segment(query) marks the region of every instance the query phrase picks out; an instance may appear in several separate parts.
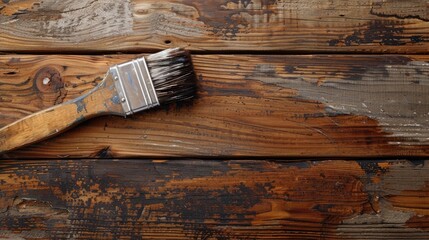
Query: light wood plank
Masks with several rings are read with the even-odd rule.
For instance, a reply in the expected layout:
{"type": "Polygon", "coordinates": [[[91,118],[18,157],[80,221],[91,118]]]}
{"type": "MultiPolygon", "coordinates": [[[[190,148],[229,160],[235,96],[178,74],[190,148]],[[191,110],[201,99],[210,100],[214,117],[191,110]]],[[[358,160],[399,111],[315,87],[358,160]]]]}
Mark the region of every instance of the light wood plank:
{"type": "Polygon", "coordinates": [[[0,2],[0,51],[54,52],[61,51],[144,51],[176,46],[185,47],[194,51],[223,51],[227,50],[248,51],[266,51],[335,52],[409,53],[427,53],[429,48],[429,7],[426,0],[388,1],[347,0],[301,0],[297,1],[279,0],[139,0],[122,1],[110,0],[101,1],[85,0],[77,2],[70,0],[20,0],[0,2]]]}

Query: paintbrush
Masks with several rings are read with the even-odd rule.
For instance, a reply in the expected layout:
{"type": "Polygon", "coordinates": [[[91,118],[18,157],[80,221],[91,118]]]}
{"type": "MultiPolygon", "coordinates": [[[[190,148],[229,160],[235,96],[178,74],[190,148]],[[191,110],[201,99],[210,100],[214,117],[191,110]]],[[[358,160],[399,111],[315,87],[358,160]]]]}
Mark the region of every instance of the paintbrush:
{"type": "Polygon", "coordinates": [[[179,48],[165,50],[151,55],[110,67],[103,80],[93,89],[86,94],[72,100],[35,113],[10,124],[0,129],[0,152],[6,152],[56,135],[90,118],[105,115],[121,115],[126,116],[164,104],[186,100],[193,98],[196,92],[196,79],[190,55],[187,51],[179,48]]]}

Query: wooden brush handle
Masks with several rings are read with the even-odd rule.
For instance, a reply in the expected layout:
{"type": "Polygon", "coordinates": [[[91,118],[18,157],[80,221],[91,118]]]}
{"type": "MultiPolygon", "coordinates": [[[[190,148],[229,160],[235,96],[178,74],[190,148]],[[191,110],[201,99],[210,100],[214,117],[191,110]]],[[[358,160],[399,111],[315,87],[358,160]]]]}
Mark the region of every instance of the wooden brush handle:
{"type": "Polygon", "coordinates": [[[116,91],[114,87],[113,80],[108,76],[96,87],[88,93],[76,99],[49,108],[33,114],[10,124],[0,129],[0,152],[4,152],[51,137],[90,118],[97,116],[109,114],[125,115],[116,91]]]}

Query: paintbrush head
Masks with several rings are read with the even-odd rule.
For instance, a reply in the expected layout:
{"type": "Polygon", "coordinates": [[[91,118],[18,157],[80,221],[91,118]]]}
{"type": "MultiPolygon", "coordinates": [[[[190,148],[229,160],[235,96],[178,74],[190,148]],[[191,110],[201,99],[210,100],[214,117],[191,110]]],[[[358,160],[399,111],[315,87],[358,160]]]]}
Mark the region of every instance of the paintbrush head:
{"type": "Polygon", "coordinates": [[[196,77],[189,52],[180,48],[172,48],[147,56],[146,61],[153,84],[160,104],[164,104],[191,99],[196,95],[196,77]]]}

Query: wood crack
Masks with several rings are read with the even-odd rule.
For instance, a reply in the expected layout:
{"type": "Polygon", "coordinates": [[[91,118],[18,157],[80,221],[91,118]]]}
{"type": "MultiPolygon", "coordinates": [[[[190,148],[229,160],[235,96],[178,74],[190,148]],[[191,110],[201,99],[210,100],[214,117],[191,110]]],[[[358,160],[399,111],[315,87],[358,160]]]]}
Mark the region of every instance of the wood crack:
{"type": "Polygon", "coordinates": [[[401,16],[398,14],[390,14],[380,13],[374,12],[374,7],[372,7],[370,11],[370,14],[378,17],[389,18],[406,19],[417,19],[425,22],[429,22],[429,19],[427,18],[422,17],[419,15],[407,15],[401,16]]]}

